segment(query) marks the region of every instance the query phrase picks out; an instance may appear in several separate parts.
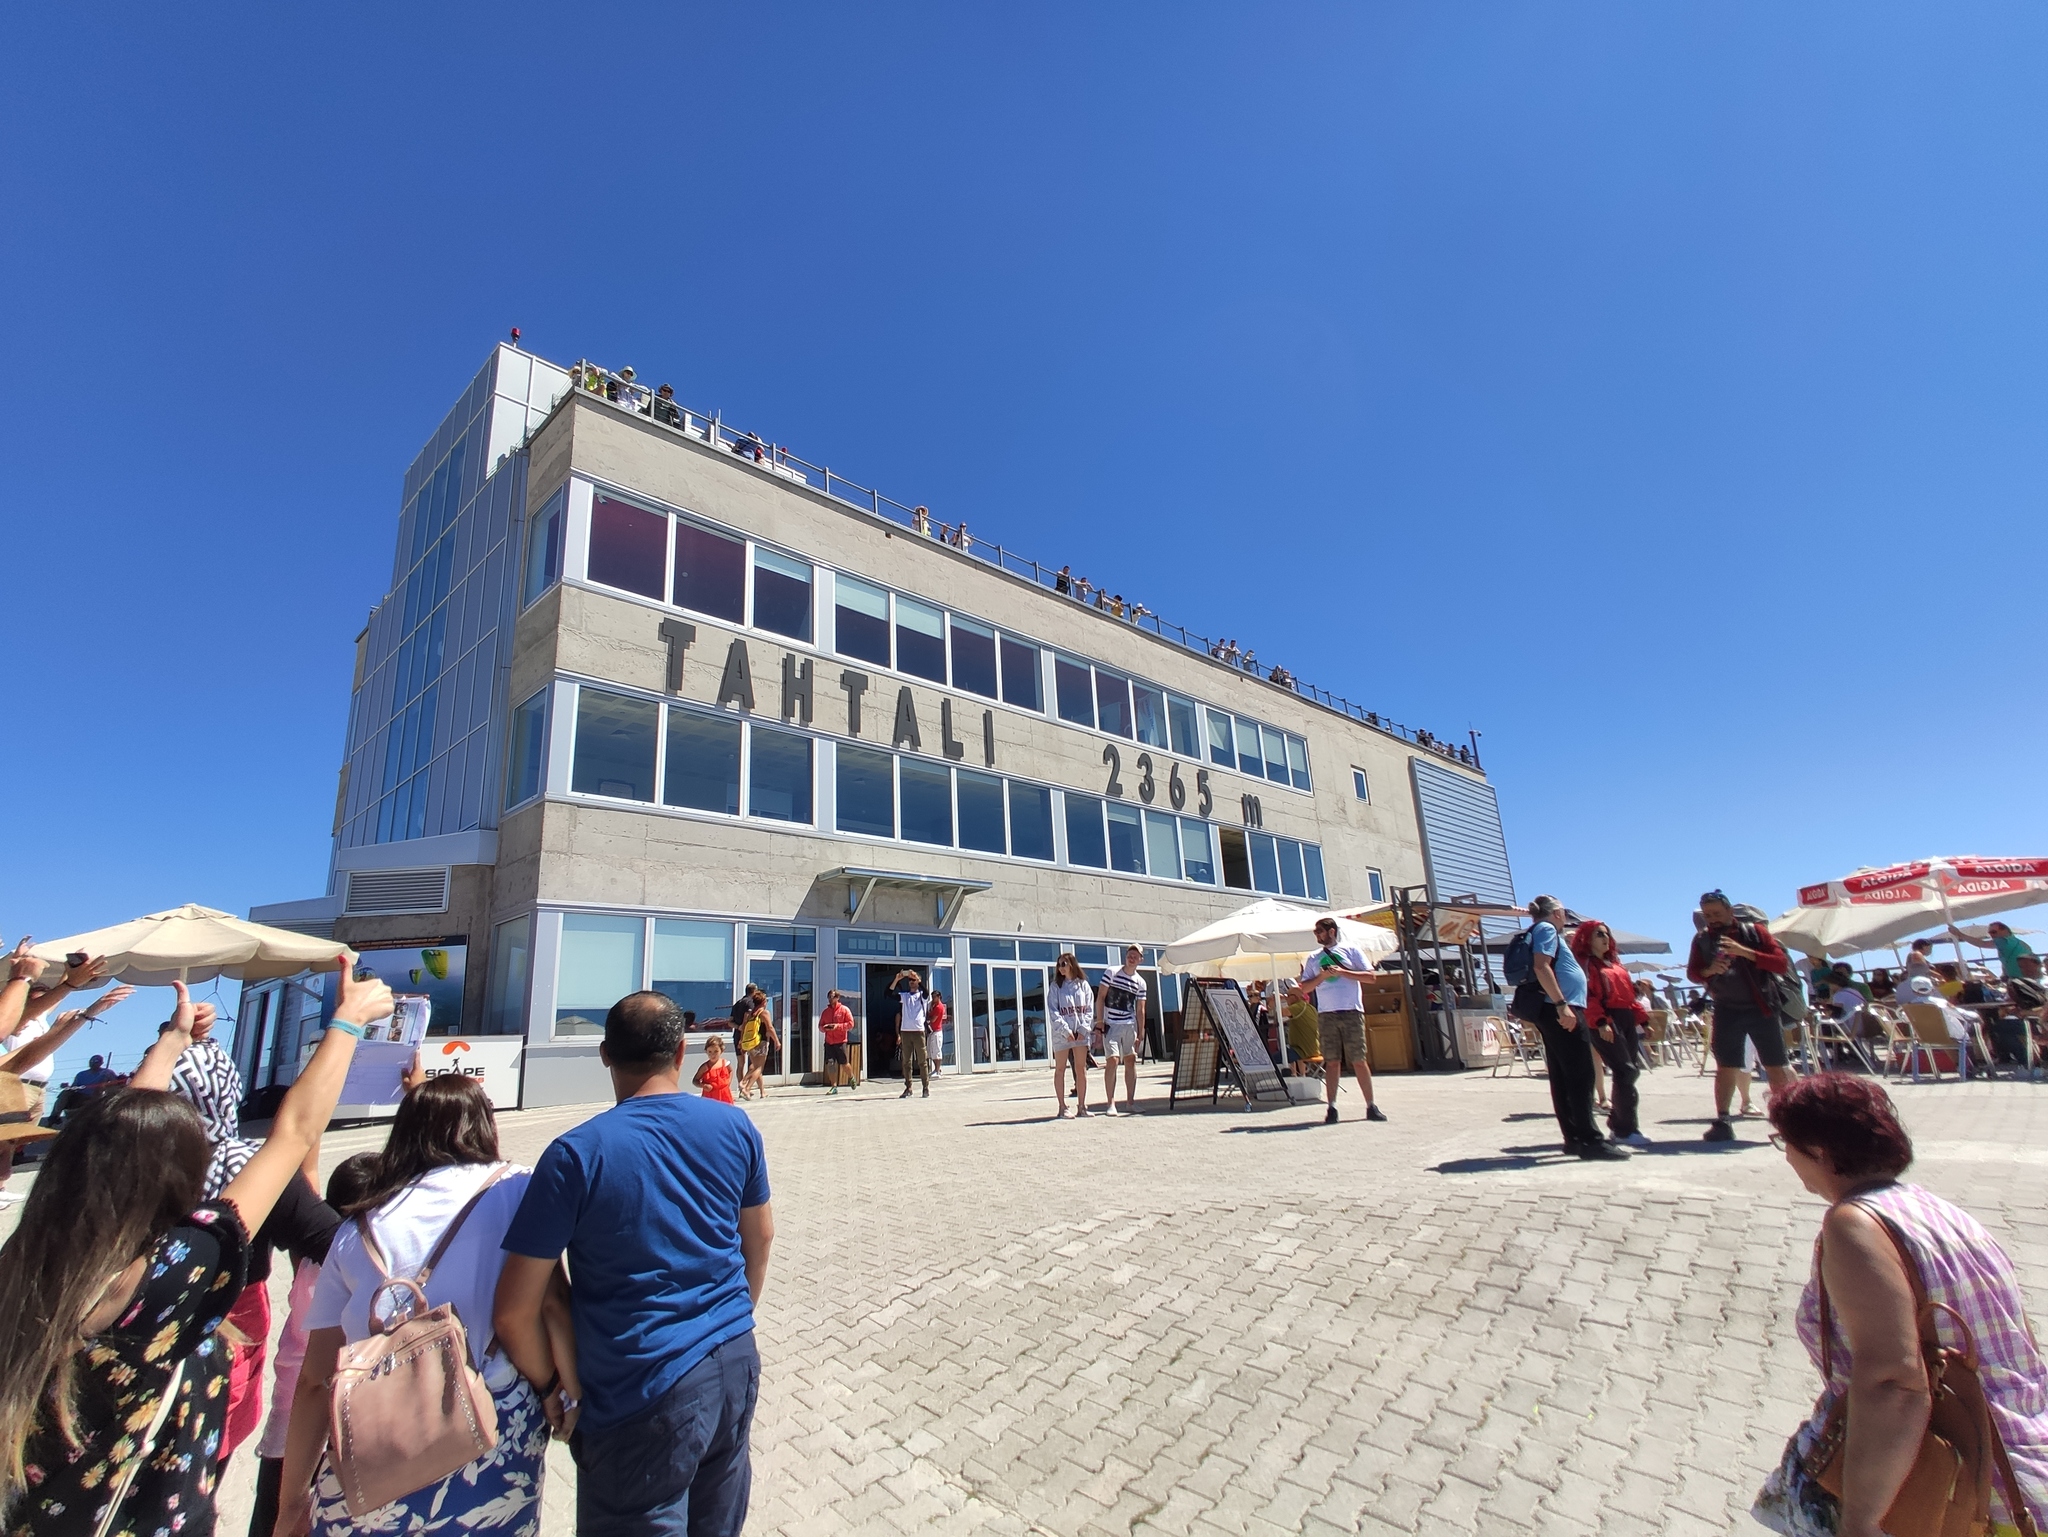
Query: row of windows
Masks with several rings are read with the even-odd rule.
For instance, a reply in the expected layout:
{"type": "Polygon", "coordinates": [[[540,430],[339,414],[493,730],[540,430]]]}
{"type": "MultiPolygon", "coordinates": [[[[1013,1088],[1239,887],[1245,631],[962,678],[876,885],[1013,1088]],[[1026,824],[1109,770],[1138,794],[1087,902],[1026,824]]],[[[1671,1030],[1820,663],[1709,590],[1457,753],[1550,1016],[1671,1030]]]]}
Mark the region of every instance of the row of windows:
{"type": "MultiPolygon", "coordinates": [[[[1326,900],[1327,892],[1319,845],[1165,812],[870,747],[840,742],[833,753],[833,827],[842,834],[1052,862],[1059,858],[1054,819],[1060,822],[1069,866],[1326,900]]],[[[570,784],[573,793],[814,826],[815,739],[739,717],[582,687],[578,690],[570,784]]],[[[514,710],[507,776],[508,807],[537,795],[543,783],[546,690],[514,710]]]]}
{"type": "MultiPolygon", "coordinates": [[[[1038,643],[856,577],[827,573],[831,578],[834,650],[838,655],[1035,712],[1046,710],[1045,663],[1050,656],[1053,703],[1061,720],[1304,791],[1312,788],[1306,739],[1193,700],[1063,652],[1046,652],[1038,643]]],[[[593,582],[808,644],[813,642],[815,568],[803,561],[752,545],[696,523],[600,492],[593,494],[586,575],[593,582]]],[[[560,576],[565,501],[559,492],[534,519],[529,535],[524,601],[530,603],[560,576]]]]}

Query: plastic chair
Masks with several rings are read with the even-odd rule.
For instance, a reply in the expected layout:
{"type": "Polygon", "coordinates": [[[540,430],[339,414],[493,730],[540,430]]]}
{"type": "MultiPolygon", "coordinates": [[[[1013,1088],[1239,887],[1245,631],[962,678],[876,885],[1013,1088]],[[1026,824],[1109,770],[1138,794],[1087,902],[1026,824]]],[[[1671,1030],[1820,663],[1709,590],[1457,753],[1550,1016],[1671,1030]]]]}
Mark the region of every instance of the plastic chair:
{"type": "Polygon", "coordinates": [[[1956,1040],[1951,1033],[1945,1013],[1939,1007],[1928,1004],[1906,1004],[1903,1010],[1910,1032],[1908,1039],[1909,1067],[1914,1082],[1919,1080],[1919,1060],[1924,1057],[1933,1068],[1936,1081],[1940,1081],[1942,1072],[1940,1052],[1953,1052],[1957,1059],[1957,1076],[1964,1079],[1968,1076],[1966,1043],[1956,1040]]]}
{"type": "Polygon", "coordinates": [[[1515,1066],[1519,1064],[1530,1077],[1535,1076],[1535,1063],[1543,1060],[1543,1049],[1540,1036],[1534,1026],[1512,1016],[1502,1016],[1501,1023],[1503,1036],[1511,1051],[1496,1058],[1493,1063],[1494,1075],[1504,1066],[1511,1076],[1515,1066]]]}

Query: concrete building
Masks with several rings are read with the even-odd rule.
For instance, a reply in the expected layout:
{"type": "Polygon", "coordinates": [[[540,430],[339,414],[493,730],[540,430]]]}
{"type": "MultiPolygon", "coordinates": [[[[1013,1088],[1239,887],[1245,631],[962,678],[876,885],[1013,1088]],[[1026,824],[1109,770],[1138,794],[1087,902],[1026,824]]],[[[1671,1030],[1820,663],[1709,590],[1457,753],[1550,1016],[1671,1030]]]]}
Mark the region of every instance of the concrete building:
{"type": "MultiPolygon", "coordinates": [[[[392,585],[360,638],[328,891],[251,915],[347,941],[395,982],[432,998],[430,1057],[482,1075],[500,1103],[565,1104],[608,1094],[596,1047],[605,1008],[624,992],[653,985],[715,1025],[750,979],[770,993],[784,1041],[770,1072],[794,1080],[821,1062],[813,1014],[836,986],[862,1016],[869,1070],[883,1072],[894,1055],[887,978],[915,966],[952,1008],[940,1055],[950,1070],[997,1070],[1044,1060],[1050,963],[1071,947],[1095,973],[1129,940],[1154,949],[1264,893],[1350,908],[1380,902],[1395,885],[1513,900],[1495,797],[1472,757],[1293,680],[1224,661],[1201,636],[1068,584],[1054,572],[604,372],[564,369],[501,345],[405,476],[392,585]]],[[[252,1086],[289,1080],[319,1019],[311,991],[274,984],[249,989],[237,1041],[252,1086]]],[[[1155,1029],[1178,1011],[1178,980],[1148,967],[1155,1029]]],[[[1330,648],[1372,648],[1363,632],[1329,636],[1330,648]]]]}

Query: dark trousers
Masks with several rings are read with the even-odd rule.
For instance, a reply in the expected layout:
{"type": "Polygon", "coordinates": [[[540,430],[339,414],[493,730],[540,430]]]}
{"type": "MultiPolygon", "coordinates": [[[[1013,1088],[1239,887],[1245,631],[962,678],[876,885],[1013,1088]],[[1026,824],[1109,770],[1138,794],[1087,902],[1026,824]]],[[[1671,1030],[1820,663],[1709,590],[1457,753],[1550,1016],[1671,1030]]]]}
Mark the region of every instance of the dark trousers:
{"type": "Polygon", "coordinates": [[[621,1424],[594,1431],[577,1428],[570,1441],[577,1468],[577,1531],[580,1537],[737,1537],[745,1522],[751,1487],[749,1436],[759,1385],[759,1359],[752,1330],[718,1346],[647,1411],[621,1424]]]}
{"type": "Polygon", "coordinates": [[[1575,1149],[1584,1144],[1603,1141],[1594,1114],[1594,1067],[1589,1032],[1582,1018],[1575,1018],[1575,1027],[1567,1032],[1557,1022],[1557,1009],[1546,1000],[1536,1021],[1544,1046],[1547,1075],[1554,1110],[1567,1148],[1575,1149]]]}
{"type": "Polygon", "coordinates": [[[1612,1080],[1608,1126],[1610,1135],[1619,1140],[1639,1131],[1637,1081],[1639,1076],[1637,1030],[1634,1022],[1609,1016],[1605,1022],[1613,1029],[1614,1038],[1610,1043],[1595,1030],[1591,1044],[1599,1051],[1612,1080]]]}
{"type": "Polygon", "coordinates": [[[282,1481],[283,1458],[259,1458],[257,1464],[257,1478],[248,1537],[271,1537],[279,1510],[282,1481]]]}

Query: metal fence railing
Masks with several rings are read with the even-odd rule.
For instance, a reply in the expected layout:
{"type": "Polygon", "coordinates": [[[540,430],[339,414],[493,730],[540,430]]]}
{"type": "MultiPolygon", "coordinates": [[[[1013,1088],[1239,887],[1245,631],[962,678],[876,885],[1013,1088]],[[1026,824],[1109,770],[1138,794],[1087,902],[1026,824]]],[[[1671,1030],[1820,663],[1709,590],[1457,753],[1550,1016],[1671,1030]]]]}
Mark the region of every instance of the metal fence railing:
{"type": "Polygon", "coordinates": [[[695,411],[637,381],[583,360],[570,371],[575,390],[653,419],[711,447],[731,453],[762,470],[817,491],[846,506],[890,522],[1144,630],[1418,747],[1478,769],[1477,747],[1454,744],[1422,728],[1413,728],[1293,676],[1286,668],[1257,662],[1253,654],[1168,621],[1140,605],[1128,604],[1094,586],[1078,592],[1063,584],[1063,569],[1048,567],[1001,544],[972,535],[965,520],[953,525],[932,519],[924,507],[907,505],[793,453],[787,447],[729,427],[718,414],[695,411]]]}

